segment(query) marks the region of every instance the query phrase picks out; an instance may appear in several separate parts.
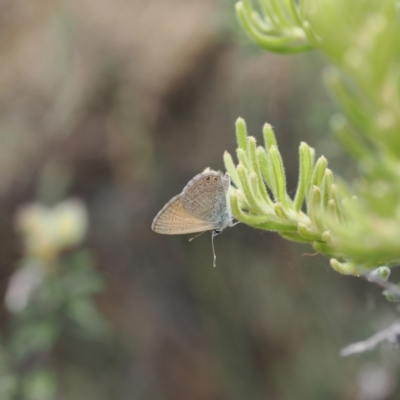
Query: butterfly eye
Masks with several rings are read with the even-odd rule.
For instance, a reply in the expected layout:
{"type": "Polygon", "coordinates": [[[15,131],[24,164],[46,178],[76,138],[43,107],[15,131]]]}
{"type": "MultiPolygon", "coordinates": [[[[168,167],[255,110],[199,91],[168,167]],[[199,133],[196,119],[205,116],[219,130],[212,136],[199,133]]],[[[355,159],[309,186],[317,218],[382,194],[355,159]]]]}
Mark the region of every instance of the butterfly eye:
{"type": "Polygon", "coordinates": [[[207,182],[210,182],[210,176],[208,176],[205,178],[207,182]]]}
{"type": "Polygon", "coordinates": [[[217,175],[215,178],[214,176],[214,181],[217,182],[218,182],[219,178],[217,175]]]}

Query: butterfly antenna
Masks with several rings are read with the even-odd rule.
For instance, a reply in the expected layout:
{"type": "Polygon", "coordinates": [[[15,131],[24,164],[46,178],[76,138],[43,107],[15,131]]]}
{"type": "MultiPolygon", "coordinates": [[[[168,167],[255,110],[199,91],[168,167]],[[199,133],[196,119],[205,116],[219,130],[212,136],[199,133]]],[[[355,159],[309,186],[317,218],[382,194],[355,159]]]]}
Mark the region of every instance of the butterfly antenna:
{"type": "Polygon", "coordinates": [[[205,231],[201,232],[193,237],[190,238],[189,241],[190,242],[194,240],[196,238],[203,234],[205,231]]]}

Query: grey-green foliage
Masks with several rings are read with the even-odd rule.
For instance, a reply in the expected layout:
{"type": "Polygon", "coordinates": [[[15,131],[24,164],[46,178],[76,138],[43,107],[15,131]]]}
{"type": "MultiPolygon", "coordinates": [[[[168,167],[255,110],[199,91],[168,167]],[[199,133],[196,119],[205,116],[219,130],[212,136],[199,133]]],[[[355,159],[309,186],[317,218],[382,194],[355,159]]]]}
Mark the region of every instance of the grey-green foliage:
{"type": "MultiPolygon", "coordinates": [[[[57,377],[52,368],[52,352],[62,335],[68,334],[80,336],[90,340],[104,338],[109,329],[108,325],[94,305],[93,296],[102,290],[104,286],[103,279],[94,267],[94,263],[91,255],[88,251],[82,250],[57,260],[57,265],[51,272],[43,274],[41,282],[32,291],[29,297],[29,301],[23,310],[11,314],[7,340],[0,344],[0,399],[5,400],[21,399],[26,400],[52,400],[56,398],[57,386],[57,377]]],[[[20,270],[26,270],[34,263],[38,262],[32,258],[26,258],[22,264],[20,270]]]]}
{"type": "Polygon", "coordinates": [[[327,160],[322,156],[314,163],[314,150],[304,143],[299,146],[300,170],[297,193],[292,200],[287,194],[284,169],[272,129],[268,124],[264,128],[265,147],[257,147],[254,138],[248,137],[244,121],[239,119],[237,123],[238,148],[237,153],[239,163],[236,168],[230,155],[225,154],[225,164],[237,188],[231,195],[233,213],[237,219],[257,228],[276,231],[288,239],[311,243],[315,249],[332,257],[331,264],[338,272],[357,275],[363,271],[383,265],[391,266],[400,263],[400,18],[397,0],[261,0],[254,4],[249,0],[244,0],[236,4],[238,18],[247,34],[263,49],[283,53],[293,53],[310,49],[317,49],[331,64],[324,76],[327,85],[341,109],[341,113],[332,117],[332,129],[344,148],[356,159],[360,173],[358,180],[350,188],[340,180],[335,179],[332,172],[327,167],[327,160]]]}

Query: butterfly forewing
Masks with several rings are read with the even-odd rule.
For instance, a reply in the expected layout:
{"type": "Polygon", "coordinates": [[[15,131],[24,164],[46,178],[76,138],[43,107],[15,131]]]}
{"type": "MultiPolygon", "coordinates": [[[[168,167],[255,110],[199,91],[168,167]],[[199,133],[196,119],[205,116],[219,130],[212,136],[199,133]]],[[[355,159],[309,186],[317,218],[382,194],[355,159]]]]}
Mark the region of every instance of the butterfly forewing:
{"type": "Polygon", "coordinates": [[[152,224],[152,230],[161,234],[168,234],[172,235],[176,234],[195,233],[215,229],[215,227],[208,222],[198,218],[193,215],[184,208],[181,199],[181,193],[171,199],[156,216],[152,224]]]}

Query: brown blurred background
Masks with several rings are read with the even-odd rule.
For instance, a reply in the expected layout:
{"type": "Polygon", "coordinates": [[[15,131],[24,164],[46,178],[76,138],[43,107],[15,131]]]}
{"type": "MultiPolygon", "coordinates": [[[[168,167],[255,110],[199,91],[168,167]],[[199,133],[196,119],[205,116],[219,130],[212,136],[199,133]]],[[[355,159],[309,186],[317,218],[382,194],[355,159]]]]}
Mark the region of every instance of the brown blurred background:
{"type": "MultiPolygon", "coordinates": [[[[52,356],[60,383],[58,399],[79,400],[157,400],[360,399],[373,400],[398,398],[398,356],[387,345],[368,355],[342,360],[337,353],[343,346],[371,335],[397,316],[392,306],[382,300],[379,289],[358,279],[341,276],[330,270],[328,258],[305,255],[313,249],[282,240],[278,235],[239,225],[215,239],[218,267],[213,270],[210,237],[205,234],[189,244],[187,236],[161,236],[149,229],[156,213],[174,195],[180,192],[189,179],[207,167],[223,170],[223,151],[235,152],[234,122],[240,116],[246,119],[250,133],[260,141],[263,122],[273,124],[286,166],[291,195],[295,189],[297,177],[297,151],[300,141],[306,141],[329,160],[332,169],[351,181],[355,169],[331,137],[327,123],[335,109],[319,79],[324,63],[316,53],[288,57],[265,54],[252,45],[236,24],[233,1],[203,0],[154,0],[150,1],[94,0],[35,1],[5,0],[0,3],[0,251],[2,293],[21,256],[21,243],[14,229],[14,212],[21,203],[40,200],[44,190],[48,199],[64,182],[68,187],[67,196],[78,196],[86,203],[91,217],[87,244],[95,255],[97,268],[106,278],[106,289],[97,299],[98,307],[112,327],[111,337],[98,343],[65,337],[57,346],[52,356]],[[56,179],[44,189],[40,181],[51,169],[56,179]]],[[[4,326],[10,316],[3,309],[1,321],[4,326]]]]}

